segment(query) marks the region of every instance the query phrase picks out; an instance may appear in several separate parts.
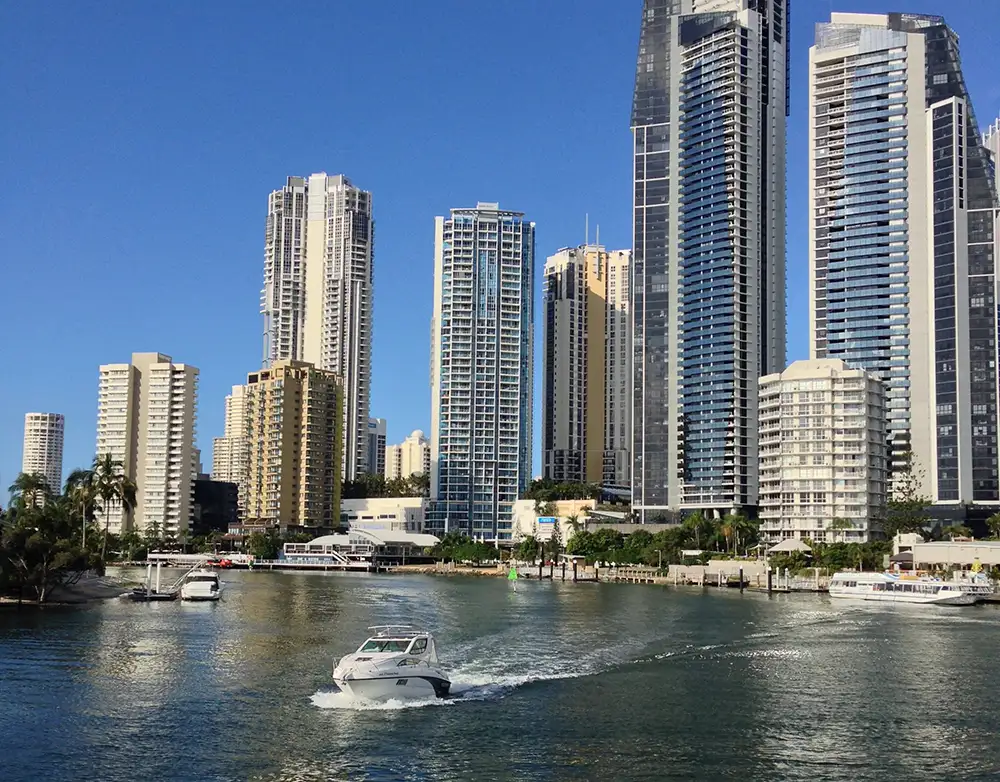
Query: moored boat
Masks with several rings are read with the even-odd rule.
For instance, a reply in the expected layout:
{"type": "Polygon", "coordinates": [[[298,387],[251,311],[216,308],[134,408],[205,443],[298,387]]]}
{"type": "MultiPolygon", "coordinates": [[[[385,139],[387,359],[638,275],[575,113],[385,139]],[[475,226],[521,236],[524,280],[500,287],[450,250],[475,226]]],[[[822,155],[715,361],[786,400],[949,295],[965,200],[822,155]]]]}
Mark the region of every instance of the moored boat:
{"type": "Polygon", "coordinates": [[[222,583],[217,573],[211,570],[200,569],[192,571],[186,575],[180,587],[180,596],[183,601],[214,601],[220,599],[222,588],[222,583]]]}
{"type": "Polygon", "coordinates": [[[946,605],[972,605],[985,599],[992,591],[990,584],[977,581],[948,580],[926,576],[910,576],[891,573],[840,571],[832,577],[829,588],[831,598],[845,598],[879,602],[946,605]]]}

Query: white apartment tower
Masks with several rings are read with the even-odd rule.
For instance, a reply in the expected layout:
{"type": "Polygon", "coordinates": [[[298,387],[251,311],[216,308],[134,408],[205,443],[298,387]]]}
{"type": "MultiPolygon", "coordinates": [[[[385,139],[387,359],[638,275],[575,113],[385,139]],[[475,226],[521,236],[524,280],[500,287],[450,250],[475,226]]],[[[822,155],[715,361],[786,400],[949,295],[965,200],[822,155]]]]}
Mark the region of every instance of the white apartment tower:
{"type": "Polygon", "coordinates": [[[509,541],[512,535],[513,507],[531,478],[532,419],[534,223],[526,222],[522,213],[500,209],[497,203],[480,203],[473,209],[452,209],[449,217],[435,218],[435,274],[432,331],[432,365],[431,498],[427,526],[435,535],[457,530],[477,539],[509,541]]]}
{"type": "Polygon", "coordinates": [[[717,514],[757,505],[757,378],[785,368],[785,127],[788,110],[788,0],[644,0],[631,122],[634,140],[634,179],[632,308],[633,330],[632,506],[640,521],[653,521],[687,509],[717,514]]]}
{"type": "Polygon", "coordinates": [[[55,413],[26,413],[25,418],[22,464],[22,472],[29,475],[39,475],[43,477],[54,495],[62,492],[62,470],[64,439],[64,415],[55,413]]]}
{"type": "Polygon", "coordinates": [[[235,385],[225,399],[225,414],[224,433],[222,437],[214,438],[213,450],[212,480],[242,484],[245,476],[247,454],[247,443],[245,409],[245,385],[235,385]]]}
{"type": "Polygon", "coordinates": [[[808,538],[817,542],[865,542],[881,532],[886,515],[887,487],[886,395],[884,386],[875,376],[860,369],[850,369],[839,359],[797,360],[784,371],[760,378],[759,513],[761,535],[773,543],[788,538],[808,538]]]}
{"type": "Polygon", "coordinates": [[[136,509],[125,516],[120,509],[111,508],[110,529],[115,532],[156,530],[164,537],[182,540],[186,537],[192,512],[194,480],[198,470],[198,452],[195,447],[198,370],[192,366],[174,363],[170,357],[159,353],[134,353],[130,364],[109,364],[100,367],[99,398],[96,453],[99,459],[108,453],[123,464],[123,473],[137,484],[136,509]]]}
{"type": "Polygon", "coordinates": [[[390,479],[406,478],[415,475],[430,474],[430,445],[422,430],[415,430],[399,445],[390,445],[385,448],[385,478],[390,479]]]}
{"type": "Polygon", "coordinates": [[[890,461],[897,470],[912,461],[924,495],[942,505],[1000,502],[998,463],[998,328],[997,307],[998,207],[993,168],[979,132],[961,69],[957,36],[938,15],[832,13],[830,22],[817,25],[815,45],[810,49],[809,104],[810,297],[811,357],[843,359],[849,366],[873,372],[887,384],[890,461]]]}
{"type": "Polygon", "coordinates": [[[345,176],[320,173],[305,177],[289,177],[285,187],[270,194],[266,227],[264,285],[261,297],[261,311],[264,317],[263,366],[287,359],[309,362],[323,371],[332,371],[342,379],[344,398],[344,452],[342,461],[343,479],[352,480],[367,470],[372,335],[373,231],[371,194],[352,185],[345,176]]]}
{"type": "Polygon", "coordinates": [[[563,248],[547,259],[544,270],[543,297],[543,476],[558,482],[628,485],[631,406],[630,386],[632,349],[629,310],[630,251],[609,251],[593,243],[574,248],[563,248]]]}

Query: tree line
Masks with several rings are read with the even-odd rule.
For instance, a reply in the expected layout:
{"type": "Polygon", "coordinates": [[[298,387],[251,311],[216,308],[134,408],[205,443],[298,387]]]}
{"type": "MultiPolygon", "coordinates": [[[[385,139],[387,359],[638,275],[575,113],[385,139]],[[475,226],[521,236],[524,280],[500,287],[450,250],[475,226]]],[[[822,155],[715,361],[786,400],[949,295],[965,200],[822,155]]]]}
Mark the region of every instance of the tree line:
{"type": "Polygon", "coordinates": [[[31,598],[40,603],[45,603],[55,588],[75,584],[88,570],[103,575],[108,550],[110,513],[105,514],[104,534],[95,523],[96,514],[104,508],[116,507],[127,511],[134,507],[136,487],[123,473],[121,463],[107,455],[95,458],[90,469],[73,470],[61,493],[38,474],[20,473],[9,489],[12,499],[10,507],[0,513],[0,594],[31,598]]]}
{"type": "Polygon", "coordinates": [[[346,481],[342,484],[341,493],[341,499],[387,498],[392,497],[429,497],[429,474],[414,474],[408,477],[388,479],[384,475],[376,474],[364,474],[354,481],[346,481]]]}

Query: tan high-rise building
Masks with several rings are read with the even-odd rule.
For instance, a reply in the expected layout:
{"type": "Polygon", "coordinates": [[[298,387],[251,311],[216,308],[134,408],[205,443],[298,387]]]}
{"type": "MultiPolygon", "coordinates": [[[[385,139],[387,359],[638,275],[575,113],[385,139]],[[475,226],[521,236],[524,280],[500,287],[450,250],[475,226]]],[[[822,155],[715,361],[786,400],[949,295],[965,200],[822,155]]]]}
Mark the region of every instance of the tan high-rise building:
{"type": "Polygon", "coordinates": [[[198,370],[192,366],[174,363],[170,357],[159,353],[134,353],[130,364],[109,364],[100,367],[99,403],[96,452],[99,458],[107,454],[121,462],[123,473],[137,484],[136,508],[126,515],[117,507],[110,508],[110,530],[116,533],[133,529],[141,533],[151,529],[165,537],[183,540],[189,528],[193,502],[193,482],[199,468],[199,453],[195,446],[198,370]]]}
{"type": "Polygon", "coordinates": [[[430,474],[430,445],[422,430],[414,430],[400,445],[390,445],[385,447],[385,478],[390,479],[407,478],[413,475],[430,474]]]}
{"type": "Polygon", "coordinates": [[[245,386],[236,385],[225,399],[225,412],[224,435],[213,440],[213,459],[212,480],[242,484],[246,467],[247,450],[245,408],[245,386]]]}
{"type": "Polygon", "coordinates": [[[249,374],[244,393],[244,410],[248,449],[245,482],[240,488],[245,523],[251,526],[276,527],[333,527],[339,525],[343,424],[341,383],[333,372],[318,369],[309,363],[281,359],[268,368],[249,374]]]}
{"type": "Polygon", "coordinates": [[[22,466],[22,472],[29,475],[42,475],[52,493],[57,494],[61,492],[64,433],[64,415],[55,413],[27,413],[25,419],[22,466]]]}
{"type": "Polygon", "coordinates": [[[559,482],[607,483],[626,486],[629,482],[629,443],[631,439],[631,330],[629,312],[630,251],[606,251],[602,246],[589,244],[574,248],[565,248],[547,259],[544,273],[543,476],[559,482]]]}
{"type": "Polygon", "coordinates": [[[345,176],[319,173],[306,177],[288,177],[285,187],[270,193],[266,225],[264,287],[261,294],[261,312],[264,317],[263,367],[285,359],[309,362],[320,369],[335,372],[341,378],[343,391],[344,447],[341,464],[344,479],[351,480],[364,473],[377,471],[367,464],[372,332],[373,237],[372,194],[353,185],[345,176]]]}

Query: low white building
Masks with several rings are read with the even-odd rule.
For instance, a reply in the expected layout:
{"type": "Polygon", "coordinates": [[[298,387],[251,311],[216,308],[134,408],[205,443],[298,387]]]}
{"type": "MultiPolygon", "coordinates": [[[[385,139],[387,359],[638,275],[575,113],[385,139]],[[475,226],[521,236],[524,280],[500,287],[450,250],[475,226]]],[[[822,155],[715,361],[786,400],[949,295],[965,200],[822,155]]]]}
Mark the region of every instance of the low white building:
{"type": "Polygon", "coordinates": [[[426,552],[440,541],[435,536],[407,531],[352,529],[347,532],[318,537],[307,543],[285,543],[279,559],[307,565],[351,566],[389,564],[404,564],[408,561],[431,559],[426,552]]]}
{"type": "Polygon", "coordinates": [[[585,519],[596,506],[596,500],[591,499],[579,500],[562,500],[544,504],[552,507],[539,509],[536,500],[522,499],[515,502],[513,510],[513,530],[512,539],[515,544],[527,537],[532,536],[544,543],[551,539],[558,523],[560,540],[565,545],[575,531],[573,521],[583,528],[585,519]],[[538,509],[553,511],[538,513],[538,509]]]}
{"type": "Polygon", "coordinates": [[[352,529],[361,529],[375,531],[402,531],[419,533],[423,532],[428,499],[421,497],[386,498],[345,499],[341,501],[341,524],[352,529]]]}
{"type": "Polygon", "coordinates": [[[818,542],[864,542],[881,530],[886,512],[887,463],[886,396],[884,386],[875,376],[859,369],[850,369],[840,359],[797,360],[784,371],[759,378],[759,512],[761,537],[772,543],[791,538],[808,538],[818,542]]]}

